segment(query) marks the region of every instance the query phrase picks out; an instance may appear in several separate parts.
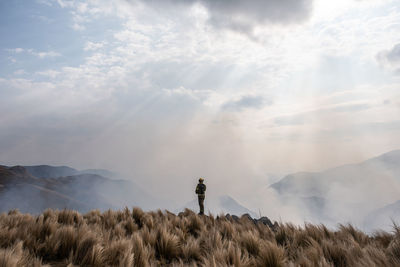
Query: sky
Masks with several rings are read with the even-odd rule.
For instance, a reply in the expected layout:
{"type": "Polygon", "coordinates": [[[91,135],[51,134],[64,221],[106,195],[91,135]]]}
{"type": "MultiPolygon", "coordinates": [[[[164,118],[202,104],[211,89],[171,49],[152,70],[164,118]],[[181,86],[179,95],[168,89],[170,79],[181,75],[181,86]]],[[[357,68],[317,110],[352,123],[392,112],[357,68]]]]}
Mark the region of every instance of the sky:
{"type": "Polygon", "coordinates": [[[79,169],[104,168],[124,173],[152,192],[180,201],[191,198],[197,177],[205,177],[211,191],[223,191],[241,199],[260,186],[266,186],[288,173],[299,171],[317,171],[347,163],[358,162],[400,147],[400,3],[393,0],[168,0],[76,0],[2,0],[0,7],[0,163],[4,165],[32,165],[37,164],[68,165],[79,169]]]}

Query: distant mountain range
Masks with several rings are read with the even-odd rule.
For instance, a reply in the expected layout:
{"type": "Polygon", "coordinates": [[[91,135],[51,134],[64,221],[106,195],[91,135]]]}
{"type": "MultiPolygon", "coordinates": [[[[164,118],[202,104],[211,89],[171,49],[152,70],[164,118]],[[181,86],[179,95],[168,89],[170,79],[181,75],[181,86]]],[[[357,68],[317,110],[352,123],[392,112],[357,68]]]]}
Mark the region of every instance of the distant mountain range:
{"type": "Polygon", "coordinates": [[[79,172],[78,170],[65,166],[56,166],[42,165],[39,165],[35,166],[22,166],[27,172],[33,176],[40,178],[54,178],[66,176],[70,176],[78,174],[79,172]]]}
{"type": "Polygon", "coordinates": [[[351,186],[356,185],[361,186],[370,182],[375,182],[386,178],[397,177],[400,181],[400,150],[396,150],[368,160],[358,164],[354,164],[344,165],[321,172],[303,172],[291,174],[288,175],[276,183],[272,184],[271,187],[281,194],[286,194],[302,196],[315,196],[324,197],[329,192],[333,185],[338,184],[346,186],[351,186]]]}
{"type": "Polygon", "coordinates": [[[386,222],[390,221],[389,214],[400,220],[400,216],[395,216],[392,214],[399,214],[400,206],[400,201],[386,207],[385,206],[400,199],[400,150],[395,150],[357,164],[353,164],[345,165],[319,172],[301,172],[288,175],[276,183],[270,185],[280,196],[284,203],[294,205],[298,208],[303,208],[304,213],[308,213],[308,217],[313,221],[335,224],[342,220],[356,221],[362,227],[369,229],[383,224],[376,222],[375,218],[379,217],[387,217],[386,222]]]}
{"type": "MultiPolygon", "coordinates": [[[[39,213],[48,208],[59,209],[67,208],[84,212],[94,209],[120,209],[126,206],[128,207],[137,206],[145,210],[154,210],[165,207],[165,201],[157,198],[151,195],[131,181],[120,179],[118,174],[102,169],[94,169],[79,171],[73,168],[65,166],[36,165],[38,166],[16,166],[12,167],[0,166],[0,212],[5,212],[11,209],[18,209],[22,212],[39,213]]],[[[227,196],[216,198],[206,198],[206,209],[211,211],[216,214],[221,212],[240,215],[247,213],[254,217],[256,214],[239,204],[232,198],[227,196]]],[[[180,213],[185,207],[195,210],[199,209],[196,201],[192,201],[180,209],[175,211],[180,213]]]]}
{"type": "MultiPolygon", "coordinates": [[[[110,179],[97,174],[85,173],[88,171],[78,171],[72,168],[65,166],[58,167],[43,165],[37,166],[16,166],[12,167],[0,166],[0,212],[16,208],[24,212],[38,213],[47,208],[56,208],[60,209],[67,208],[74,209],[83,212],[93,209],[101,209],[118,208],[135,205],[145,209],[154,209],[158,207],[158,200],[153,197],[131,181],[110,179]]],[[[102,170],[94,170],[95,173],[112,173],[102,170]]]]}
{"type": "MultiPolygon", "coordinates": [[[[400,223],[400,150],[396,150],[357,164],[345,165],[319,172],[302,172],[287,175],[277,182],[269,186],[269,190],[273,190],[277,193],[281,203],[278,205],[284,205],[303,215],[303,219],[310,222],[324,223],[331,226],[335,226],[339,223],[352,222],[365,230],[369,230],[381,228],[390,229],[392,221],[400,223]]],[[[145,210],[153,210],[165,207],[167,201],[154,197],[132,181],[122,179],[116,173],[100,169],[93,169],[80,171],[67,166],[50,166],[46,165],[30,166],[17,166],[9,167],[0,165],[0,213],[16,208],[23,212],[38,213],[47,208],[55,208],[59,209],[68,208],[84,212],[93,209],[119,209],[124,207],[138,206],[145,210]]],[[[257,217],[256,213],[248,209],[229,196],[206,197],[206,210],[214,214],[227,213],[238,215],[248,213],[253,217],[257,217]]],[[[195,198],[175,211],[175,213],[187,208],[197,211],[199,207],[195,198]]]]}
{"type": "Polygon", "coordinates": [[[39,165],[34,166],[23,166],[30,174],[36,177],[41,178],[53,178],[83,174],[93,174],[109,178],[115,178],[120,176],[116,173],[108,170],[102,169],[90,169],[79,171],[73,168],[66,166],[59,166],[39,165]]]}

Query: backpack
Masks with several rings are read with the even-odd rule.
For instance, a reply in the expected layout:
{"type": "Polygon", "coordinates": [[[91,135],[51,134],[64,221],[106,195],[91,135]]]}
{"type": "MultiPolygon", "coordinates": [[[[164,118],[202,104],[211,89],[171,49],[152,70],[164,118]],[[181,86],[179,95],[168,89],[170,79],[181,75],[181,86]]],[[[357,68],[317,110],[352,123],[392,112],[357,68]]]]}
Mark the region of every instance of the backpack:
{"type": "Polygon", "coordinates": [[[201,194],[201,195],[205,193],[206,189],[206,188],[205,184],[198,184],[196,188],[196,194],[201,194]]]}

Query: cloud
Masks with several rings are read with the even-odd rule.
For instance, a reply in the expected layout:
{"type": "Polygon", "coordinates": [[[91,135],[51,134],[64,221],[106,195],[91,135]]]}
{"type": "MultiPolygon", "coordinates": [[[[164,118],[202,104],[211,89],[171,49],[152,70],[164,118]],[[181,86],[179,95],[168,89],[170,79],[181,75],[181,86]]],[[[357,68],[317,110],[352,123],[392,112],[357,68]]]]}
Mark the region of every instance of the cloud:
{"type": "Polygon", "coordinates": [[[397,73],[399,73],[400,71],[400,43],[395,45],[389,50],[385,50],[378,53],[376,57],[379,63],[385,67],[391,69],[397,73]]]}
{"type": "Polygon", "coordinates": [[[49,0],[36,0],[37,3],[48,6],[52,6],[54,4],[49,0]]]}
{"type": "Polygon", "coordinates": [[[396,64],[400,63],[400,43],[395,45],[394,45],[392,49],[383,51],[378,54],[378,58],[386,60],[388,63],[392,64],[396,64]]]}
{"type": "Polygon", "coordinates": [[[210,16],[210,21],[217,27],[227,28],[238,31],[249,31],[260,24],[276,23],[277,24],[289,24],[302,22],[310,16],[311,12],[312,1],[308,0],[254,0],[248,1],[232,0],[234,1],[221,0],[217,1],[213,0],[204,0],[200,2],[208,9],[210,16]]]}
{"type": "Polygon", "coordinates": [[[48,70],[44,71],[40,71],[35,73],[42,76],[51,77],[49,78],[54,78],[60,74],[60,72],[59,71],[51,70],[48,70]]]}
{"type": "Polygon", "coordinates": [[[268,100],[261,96],[258,96],[246,95],[239,98],[239,99],[226,102],[222,107],[223,110],[234,111],[240,111],[244,109],[259,109],[265,106],[266,105],[271,105],[273,101],[269,100],[268,100]]]}
{"type": "Polygon", "coordinates": [[[209,15],[209,21],[214,27],[222,29],[228,29],[247,34],[252,34],[254,30],[257,26],[263,26],[271,24],[286,25],[300,23],[308,19],[311,15],[313,0],[249,0],[245,1],[239,0],[187,0],[189,1],[180,0],[160,1],[162,0],[146,1],[141,1],[150,5],[169,5],[173,4],[183,6],[190,6],[194,4],[199,4],[205,8],[209,15]]]}
{"type": "Polygon", "coordinates": [[[74,4],[74,2],[73,1],[57,0],[57,2],[62,8],[69,7],[73,6],[74,4]]]}
{"type": "MultiPolygon", "coordinates": [[[[26,79],[0,80],[0,114],[7,114],[0,117],[0,162],[18,164],[65,164],[84,168],[91,167],[114,168],[130,174],[158,193],[169,194],[178,183],[184,192],[171,198],[182,200],[192,196],[191,178],[200,175],[207,177],[210,184],[210,192],[223,188],[224,193],[248,194],[260,185],[268,184],[265,176],[267,172],[315,169],[353,161],[358,155],[357,150],[381,151],[398,145],[398,122],[392,121],[387,125],[375,124],[363,126],[368,121],[383,121],[398,114],[397,101],[378,84],[371,84],[373,94],[361,95],[353,90],[349,93],[332,95],[321,102],[315,97],[324,96],[341,81],[346,81],[345,88],[359,86],[358,75],[373,76],[353,68],[352,62],[385,48],[382,43],[398,43],[394,40],[397,31],[382,31],[397,21],[396,14],[386,17],[370,17],[368,23],[343,16],[333,23],[313,24],[314,19],[302,27],[280,27],[304,22],[311,15],[313,0],[288,1],[216,0],[173,0],[59,1],[60,6],[66,8],[72,20],[64,21],[87,31],[75,33],[77,50],[95,51],[78,55],[73,64],[45,64],[39,59],[59,55],[56,51],[64,51],[63,47],[50,47],[53,51],[38,51],[27,48],[9,49],[9,55],[18,59],[15,69],[24,68],[29,72],[26,79]],[[36,68],[20,65],[25,55],[38,57],[36,68]],[[265,43],[251,41],[248,37],[263,32],[271,33],[265,43]],[[393,104],[377,108],[374,101],[381,98],[391,100],[393,104]],[[339,60],[330,64],[320,57],[343,55],[339,60]],[[229,34],[221,36],[221,30],[228,30],[244,34],[229,34]],[[351,136],[353,142],[344,143],[343,138],[351,136]],[[369,133],[367,141],[358,141],[369,133]],[[364,25],[355,29],[351,25],[364,25]],[[323,82],[314,85],[316,79],[323,82]],[[369,105],[375,107],[368,111],[369,105]]],[[[279,214],[282,205],[272,205],[279,214]]],[[[360,65],[377,67],[362,61],[360,65]]],[[[260,207],[270,202],[265,198],[260,207]]],[[[327,13],[332,13],[329,7],[324,7],[327,13]]],[[[346,11],[348,3],[342,1],[346,11]]],[[[323,1],[321,7],[329,2],[323,1]]]]}
{"type": "Polygon", "coordinates": [[[5,49],[8,51],[12,53],[19,54],[23,53],[27,53],[38,57],[42,59],[45,58],[57,57],[61,56],[61,54],[57,52],[53,51],[37,51],[33,49],[15,48],[11,49],[5,49]]]}
{"type": "Polygon", "coordinates": [[[331,131],[326,131],[325,134],[329,134],[335,136],[346,136],[350,135],[357,136],[368,134],[376,135],[377,134],[381,133],[396,132],[396,133],[400,131],[400,120],[391,120],[393,121],[379,122],[372,122],[360,124],[355,124],[351,127],[344,129],[345,128],[330,130],[331,131]]]}
{"type": "Polygon", "coordinates": [[[54,20],[49,18],[45,16],[39,15],[31,15],[30,17],[34,19],[36,19],[42,22],[49,23],[53,22],[54,20]]]}
{"type": "Polygon", "coordinates": [[[40,58],[58,57],[62,55],[61,54],[53,51],[49,51],[45,52],[32,52],[32,54],[40,58]]]}
{"type": "Polygon", "coordinates": [[[21,53],[25,51],[23,48],[14,48],[12,49],[6,49],[6,51],[17,54],[21,53]]]}
{"type": "Polygon", "coordinates": [[[275,118],[274,123],[279,126],[288,126],[310,124],[315,123],[319,124],[322,118],[326,118],[335,113],[353,113],[361,111],[367,110],[373,107],[373,106],[367,103],[347,103],[343,104],[340,104],[305,112],[299,113],[293,115],[281,116],[275,118]]]}
{"type": "Polygon", "coordinates": [[[105,42],[97,42],[99,43],[88,41],[85,45],[84,50],[87,51],[93,51],[103,48],[105,44],[105,42]]]}

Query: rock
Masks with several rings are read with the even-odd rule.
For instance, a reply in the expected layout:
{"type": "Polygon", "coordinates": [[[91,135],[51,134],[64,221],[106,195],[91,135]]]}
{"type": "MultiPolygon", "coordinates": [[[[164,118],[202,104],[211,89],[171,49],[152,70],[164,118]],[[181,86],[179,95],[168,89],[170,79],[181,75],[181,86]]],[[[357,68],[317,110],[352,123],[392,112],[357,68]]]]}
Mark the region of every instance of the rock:
{"type": "Polygon", "coordinates": [[[269,227],[273,230],[277,230],[279,226],[277,222],[272,223],[272,222],[269,218],[264,216],[258,219],[254,218],[254,220],[248,213],[244,214],[240,217],[239,217],[235,215],[230,215],[229,213],[225,215],[225,217],[226,219],[232,222],[238,222],[241,220],[248,220],[254,223],[254,224],[261,223],[269,227]]]}
{"type": "Polygon", "coordinates": [[[253,218],[247,213],[245,215],[244,213],[241,217],[242,220],[242,218],[247,219],[252,222],[254,222],[253,218]]]}
{"type": "Polygon", "coordinates": [[[236,222],[240,221],[239,220],[239,217],[235,215],[232,215],[231,218],[236,222]]]}
{"type": "Polygon", "coordinates": [[[259,218],[261,219],[256,220],[257,223],[261,223],[268,226],[272,228],[274,226],[269,218],[264,216],[264,217],[259,218]]]}

